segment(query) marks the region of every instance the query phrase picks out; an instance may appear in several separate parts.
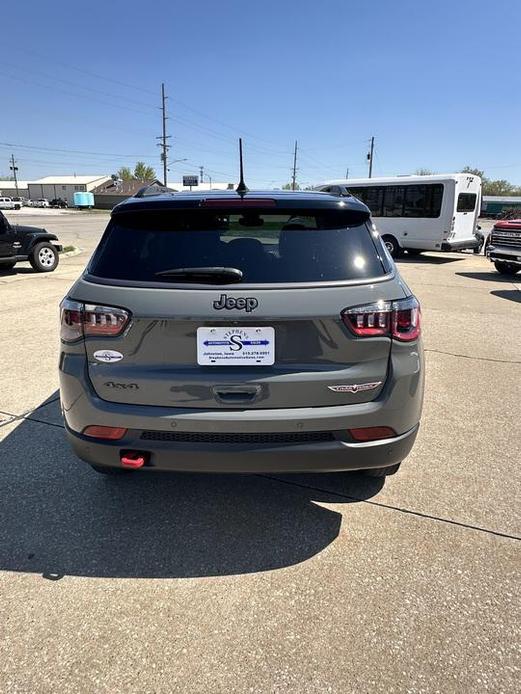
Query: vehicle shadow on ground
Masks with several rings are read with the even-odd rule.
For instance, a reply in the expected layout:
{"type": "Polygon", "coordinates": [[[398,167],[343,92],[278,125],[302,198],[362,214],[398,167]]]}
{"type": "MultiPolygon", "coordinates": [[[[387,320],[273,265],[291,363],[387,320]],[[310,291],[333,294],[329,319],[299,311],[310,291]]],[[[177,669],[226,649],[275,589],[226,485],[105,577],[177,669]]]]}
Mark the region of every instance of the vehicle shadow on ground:
{"type": "Polygon", "coordinates": [[[416,264],[421,263],[438,264],[438,265],[462,261],[467,256],[454,257],[443,255],[431,255],[422,253],[422,254],[410,256],[406,255],[394,260],[398,265],[403,264],[416,264]]]}
{"type": "Polygon", "coordinates": [[[165,578],[228,575],[271,570],[298,564],[320,552],[338,537],[342,516],[320,503],[352,503],[373,497],[383,486],[382,480],[366,478],[359,474],[328,475],[328,492],[313,489],[313,479],[320,486],[321,475],[285,476],[280,481],[275,477],[148,473],[140,473],[111,478],[97,474],[71,454],[60,421],[59,404],[54,393],[44,404],[16,426],[0,443],[0,484],[4,492],[0,530],[0,570],[39,573],[46,578],[57,580],[66,575],[101,577],[165,578]]]}
{"type": "MultiPolygon", "coordinates": [[[[481,280],[490,282],[501,283],[506,283],[511,284],[516,281],[516,276],[510,277],[504,276],[495,271],[492,266],[490,272],[456,272],[455,274],[459,276],[471,279],[481,280]]],[[[521,280],[521,274],[520,277],[521,280]]]]}
{"type": "Polygon", "coordinates": [[[521,303],[521,291],[516,289],[511,290],[494,290],[490,292],[490,294],[513,302],[521,303]]]}
{"type": "Polygon", "coordinates": [[[11,269],[2,269],[0,265],[0,277],[5,276],[13,276],[19,274],[35,274],[33,275],[42,274],[46,273],[39,273],[31,267],[21,267],[17,265],[17,266],[11,269]]]}

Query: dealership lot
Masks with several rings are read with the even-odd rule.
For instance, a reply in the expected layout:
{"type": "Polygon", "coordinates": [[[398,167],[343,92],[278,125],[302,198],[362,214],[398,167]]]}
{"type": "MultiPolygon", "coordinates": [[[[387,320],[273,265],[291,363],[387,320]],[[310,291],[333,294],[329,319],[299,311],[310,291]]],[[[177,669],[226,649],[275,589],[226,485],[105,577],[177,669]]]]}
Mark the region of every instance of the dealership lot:
{"type": "Polygon", "coordinates": [[[518,421],[521,374],[521,284],[500,277],[485,258],[466,254],[431,254],[400,262],[401,273],[422,302],[427,363],[426,401],[422,428],[415,448],[398,475],[383,482],[358,475],[240,476],[155,475],[117,480],[101,478],[75,459],[64,440],[57,391],[57,306],[93,251],[106,222],[106,214],[25,215],[22,223],[43,226],[83,252],[63,260],[55,273],[36,276],[25,263],[14,274],[0,275],[0,351],[2,386],[0,393],[0,477],[4,496],[0,543],[0,688],[5,691],[189,691],[426,692],[513,691],[518,678],[520,529],[520,452],[518,421]]]}

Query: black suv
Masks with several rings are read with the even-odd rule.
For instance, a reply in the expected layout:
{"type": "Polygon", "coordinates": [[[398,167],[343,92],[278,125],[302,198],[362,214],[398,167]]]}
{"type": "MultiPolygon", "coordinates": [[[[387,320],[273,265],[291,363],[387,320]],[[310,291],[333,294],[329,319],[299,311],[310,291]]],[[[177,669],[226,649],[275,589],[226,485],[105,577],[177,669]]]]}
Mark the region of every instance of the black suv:
{"type": "Polygon", "coordinates": [[[11,225],[1,211],[0,213],[0,271],[10,270],[19,262],[28,260],[36,272],[50,272],[56,269],[59,261],[59,252],[63,251],[56,236],[41,228],[19,225],[11,225]]]}

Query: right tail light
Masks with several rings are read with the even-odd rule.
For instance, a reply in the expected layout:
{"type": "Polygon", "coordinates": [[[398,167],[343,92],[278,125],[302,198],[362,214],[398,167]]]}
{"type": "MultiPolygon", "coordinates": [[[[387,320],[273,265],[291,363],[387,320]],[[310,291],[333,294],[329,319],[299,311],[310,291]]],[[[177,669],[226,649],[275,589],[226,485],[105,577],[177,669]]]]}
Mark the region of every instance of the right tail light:
{"type": "Polygon", "coordinates": [[[95,336],[102,337],[115,337],[122,334],[130,322],[130,312],[125,309],[81,303],[65,298],[60,305],[61,313],[60,319],[61,327],[61,339],[65,342],[74,342],[85,337],[95,336]]]}
{"type": "Polygon", "coordinates": [[[381,301],[371,304],[345,309],[341,312],[341,319],[354,335],[362,337],[387,336],[399,341],[406,342],[415,340],[421,335],[421,316],[420,305],[416,297],[412,296],[405,299],[393,301],[381,301]]]}

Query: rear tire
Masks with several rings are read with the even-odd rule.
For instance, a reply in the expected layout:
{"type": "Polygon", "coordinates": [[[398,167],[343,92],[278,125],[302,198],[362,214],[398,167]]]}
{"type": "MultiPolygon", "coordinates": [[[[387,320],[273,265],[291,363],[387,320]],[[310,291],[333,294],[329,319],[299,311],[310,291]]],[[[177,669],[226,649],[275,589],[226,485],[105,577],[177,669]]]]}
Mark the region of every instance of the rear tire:
{"type": "Polygon", "coordinates": [[[494,265],[496,269],[500,274],[509,276],[513,276],[517,274],[521,268],[513,264],[507,262],[495,261],[494,265]]]}
{"type": "Polygon", "coordinates": [[[402,250],[397,241],[395,237],[391,235],[383,235],[382,239],[390,254],[392,258],[397,258],[401,256],[402,250]]]}
{"type": "Polygon", "coordinates": [[[392,466],[387,467],[367,469],[363,471],[365,475],[371,477],[380,478],[396,474],[400,468],[401,462],[392,466]]]}
{"type": "Polygon", "coordinates": [[[48,242],[40,242],[35,245],[29,257],[30,265],[38,272],[51,272],[55,270],[58,264],[59,260],[58,252],[52,244],[48,242]]]}
{"type": "Polygon", "coordinates": [[[99,474],[107,475],[112,476],[118,476],[128,474],[130,470],[119,468],[100,466],[91,464],[90,466],[93,470],[99,474]]]}

